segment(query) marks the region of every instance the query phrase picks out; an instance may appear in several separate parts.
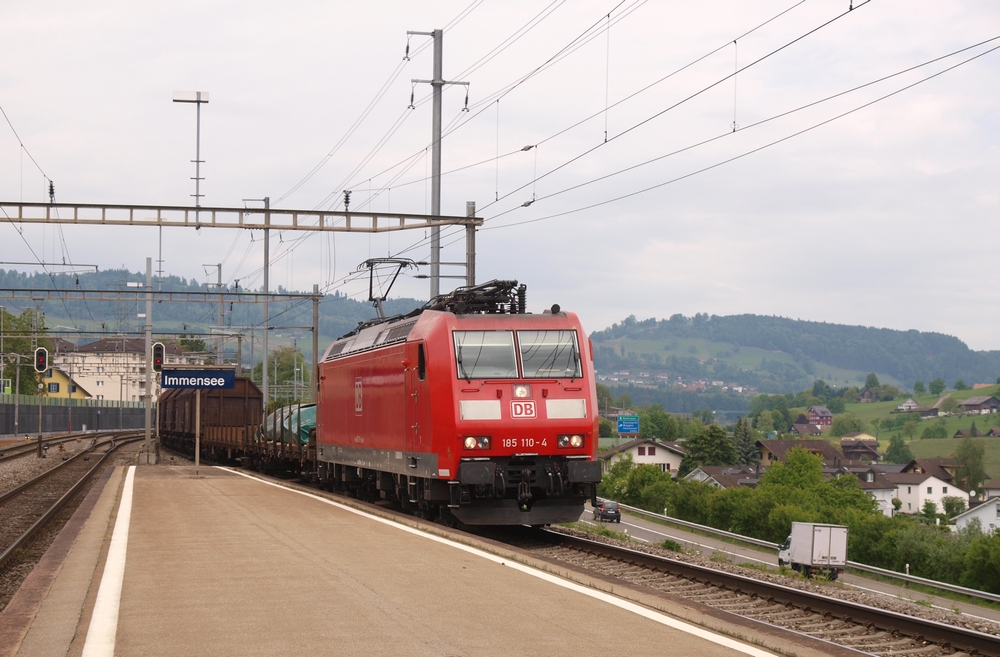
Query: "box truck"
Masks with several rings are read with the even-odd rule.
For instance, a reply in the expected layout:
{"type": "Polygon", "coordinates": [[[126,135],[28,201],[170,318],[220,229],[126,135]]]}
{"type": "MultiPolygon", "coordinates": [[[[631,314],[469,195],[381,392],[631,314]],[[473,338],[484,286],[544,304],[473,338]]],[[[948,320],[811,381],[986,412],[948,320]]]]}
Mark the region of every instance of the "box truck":
{"type": "Polygon", "coordinates": [[[817,573],[825,574],[834,581],[847,565],[848,527],[843,526],[812,523],[793,522],[791,533],[779,551],[779,566],[787,566],[810,577],[817,573]]]}

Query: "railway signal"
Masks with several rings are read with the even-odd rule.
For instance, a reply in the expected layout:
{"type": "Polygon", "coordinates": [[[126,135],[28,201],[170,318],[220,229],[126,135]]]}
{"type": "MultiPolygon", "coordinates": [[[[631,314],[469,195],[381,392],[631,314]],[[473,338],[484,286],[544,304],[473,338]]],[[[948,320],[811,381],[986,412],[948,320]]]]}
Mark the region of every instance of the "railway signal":
{"type": "Polygon", "coordinates": [[[49,369],[49,357],[47,349],[43,347],[39,347],[35,350],[34,363],[35,372],[44,373],[49,369]]]}
{"type": "Polygon", "coordinates": [[[154,372],[161,372],[162,370],[164,359],[164,347],[163,343],[157,342],[152,345],[152,368],[154,372]]]}

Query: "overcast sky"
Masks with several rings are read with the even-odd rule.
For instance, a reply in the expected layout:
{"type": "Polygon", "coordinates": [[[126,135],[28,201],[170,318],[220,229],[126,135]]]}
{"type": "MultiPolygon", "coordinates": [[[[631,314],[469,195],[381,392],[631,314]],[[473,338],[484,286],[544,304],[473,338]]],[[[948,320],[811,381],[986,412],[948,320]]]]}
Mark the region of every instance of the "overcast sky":
{"type": "MultiPolygon", "coordinates": [[[[444,78],[470,82],[468,113],[463,86],[447,87],[444,100],[443,171],[442,192],[443,214],[465,214],[465,201],[474,201],[486,223],[478,235],[478,281],[513,277],[527,284],[531,311],[557,304],[579,313],[589,332],[628,316],[758,313],[829,322],[941,332],[957,336],[976,349],[1000,349],[1000,267],[996,258],[1000,220],[1000,50],[919,82],[999,45],[1000,39],[877,83],[881,79],[1000,35],[1000,4],[990,1],[872,0],[847,13],[849,0],[667,3],[638,0],[374,2],[80,2],[7,0],[0,7],[0,104],[27,151],[5,122],[0,123],[0,201],[44,201],[47,175],[60,202],[190,204],[194,189],[195,107],[170,102],[174,90],[209,91],[201,122],[204,205],[242,207],[244,199],[268,196],[277,207],[342,209],[342,189],[352,189],[351,208],[427,213],[429,208],[430,86],[410,81],[432,77],[430,40],[408,35],[444,27],[444,78]],[[871,85],[781,117],[785,113],[874,81],[871,85]],[[375,99],[379,100],[352,133],[351,128],[375,99]]],[[[364,299],[368,284],[349,275],[367,257],[397,255],[427,260],[429,250],[422,231],[381,235],[273,235],[271,281],[288,289],[310,290],[313,283],[364,299]]],[[[23,240],[9,222],[2,229],[3,261],[69,261],[141,270],[158,249],[155,229],[23,227],[23,240]]],[[[259,288],[263,253],[260,233],[226,230],[164,229],[164,271],[213,283],[216,273],[202,264],[222,262],[224,279],[259,288]]],[[[400,280],[392,295],[427,298],[428,281],[400,280]]],[[[444,261],[464,260],[462,236],[446,229],[444,261]]]]}

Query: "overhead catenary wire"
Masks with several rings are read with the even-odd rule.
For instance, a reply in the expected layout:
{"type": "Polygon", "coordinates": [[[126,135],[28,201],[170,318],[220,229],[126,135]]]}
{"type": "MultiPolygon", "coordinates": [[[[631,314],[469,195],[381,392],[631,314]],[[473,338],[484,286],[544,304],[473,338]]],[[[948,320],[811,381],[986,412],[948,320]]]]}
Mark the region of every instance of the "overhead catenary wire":
{"type": "MultiPolygon", "coordinates": [[[[756,149],[655,186],[593,205],[563,213],[496,226],[483,227],[479,230],[493,230],[530,223],[581,211],[636,195],[704,172],[794,137],[838,119],[934,78],[996,50],[997,46],[943,70],[835,117],[756,149]]],[[[933,64],[998,40],[1000,36],[996,36],[931,59],[870,81],[774,115],[740,128],[741,133],[790,115],[933,64]]],[[[638,168],[716,141],[731,137],[733,133],[728,129],[722,133],[656,157],[537,198],[541,201],[570,192],[638,168]]],[[[523,205],[517,205],[483,220],[487,224],[515,211],[522,209],[523,205]]],[[[445,235],[445,239],[456,233],[456,239],[445,244],[451,244],[465,238],[459,230],[445,235]]],[[[417,243],[396,255],[401,255],[424,244],[417,243]]]]}
{"type": "MultiPolygon", "coordinates": [[[[481,230],[497,229],[526,224],[573,214],[619,201],[639,195],[720,167],[807,133],[864,109],[942,75],[979,58],[1000,49],[1000,46],[996,46],[954,65],[844,112],[800,130],[716,163],[644,188],[585,206],[541,217],[494,227],[482,228],[481,230]]],[[[486,222],[494,220],[519,208],[515,207],[484,220],[486,222]]],[[[1000,37],[995,37],[992,41],[1000,37]]]]}

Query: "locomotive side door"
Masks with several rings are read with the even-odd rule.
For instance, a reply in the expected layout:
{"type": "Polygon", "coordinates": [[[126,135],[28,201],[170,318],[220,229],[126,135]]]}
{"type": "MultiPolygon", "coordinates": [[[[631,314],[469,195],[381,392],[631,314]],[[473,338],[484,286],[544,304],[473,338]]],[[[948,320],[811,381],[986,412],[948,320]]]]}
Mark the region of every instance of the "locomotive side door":
{"type": "Polygon", "coordinates": [[[426,358],[424,342],[407,343],[407,359],[410,363],[406,370],[405,377],[404,424],[405,438],[404,443],[407,469],[411,474],[421,476],[420,471],[433,464],[420,464],[420,453],[424,451],[421,438],[427,433],[430,427],[424,425],[430,420],[426,417],[429,400],[425,398],[428,392],[426,358]]]}

